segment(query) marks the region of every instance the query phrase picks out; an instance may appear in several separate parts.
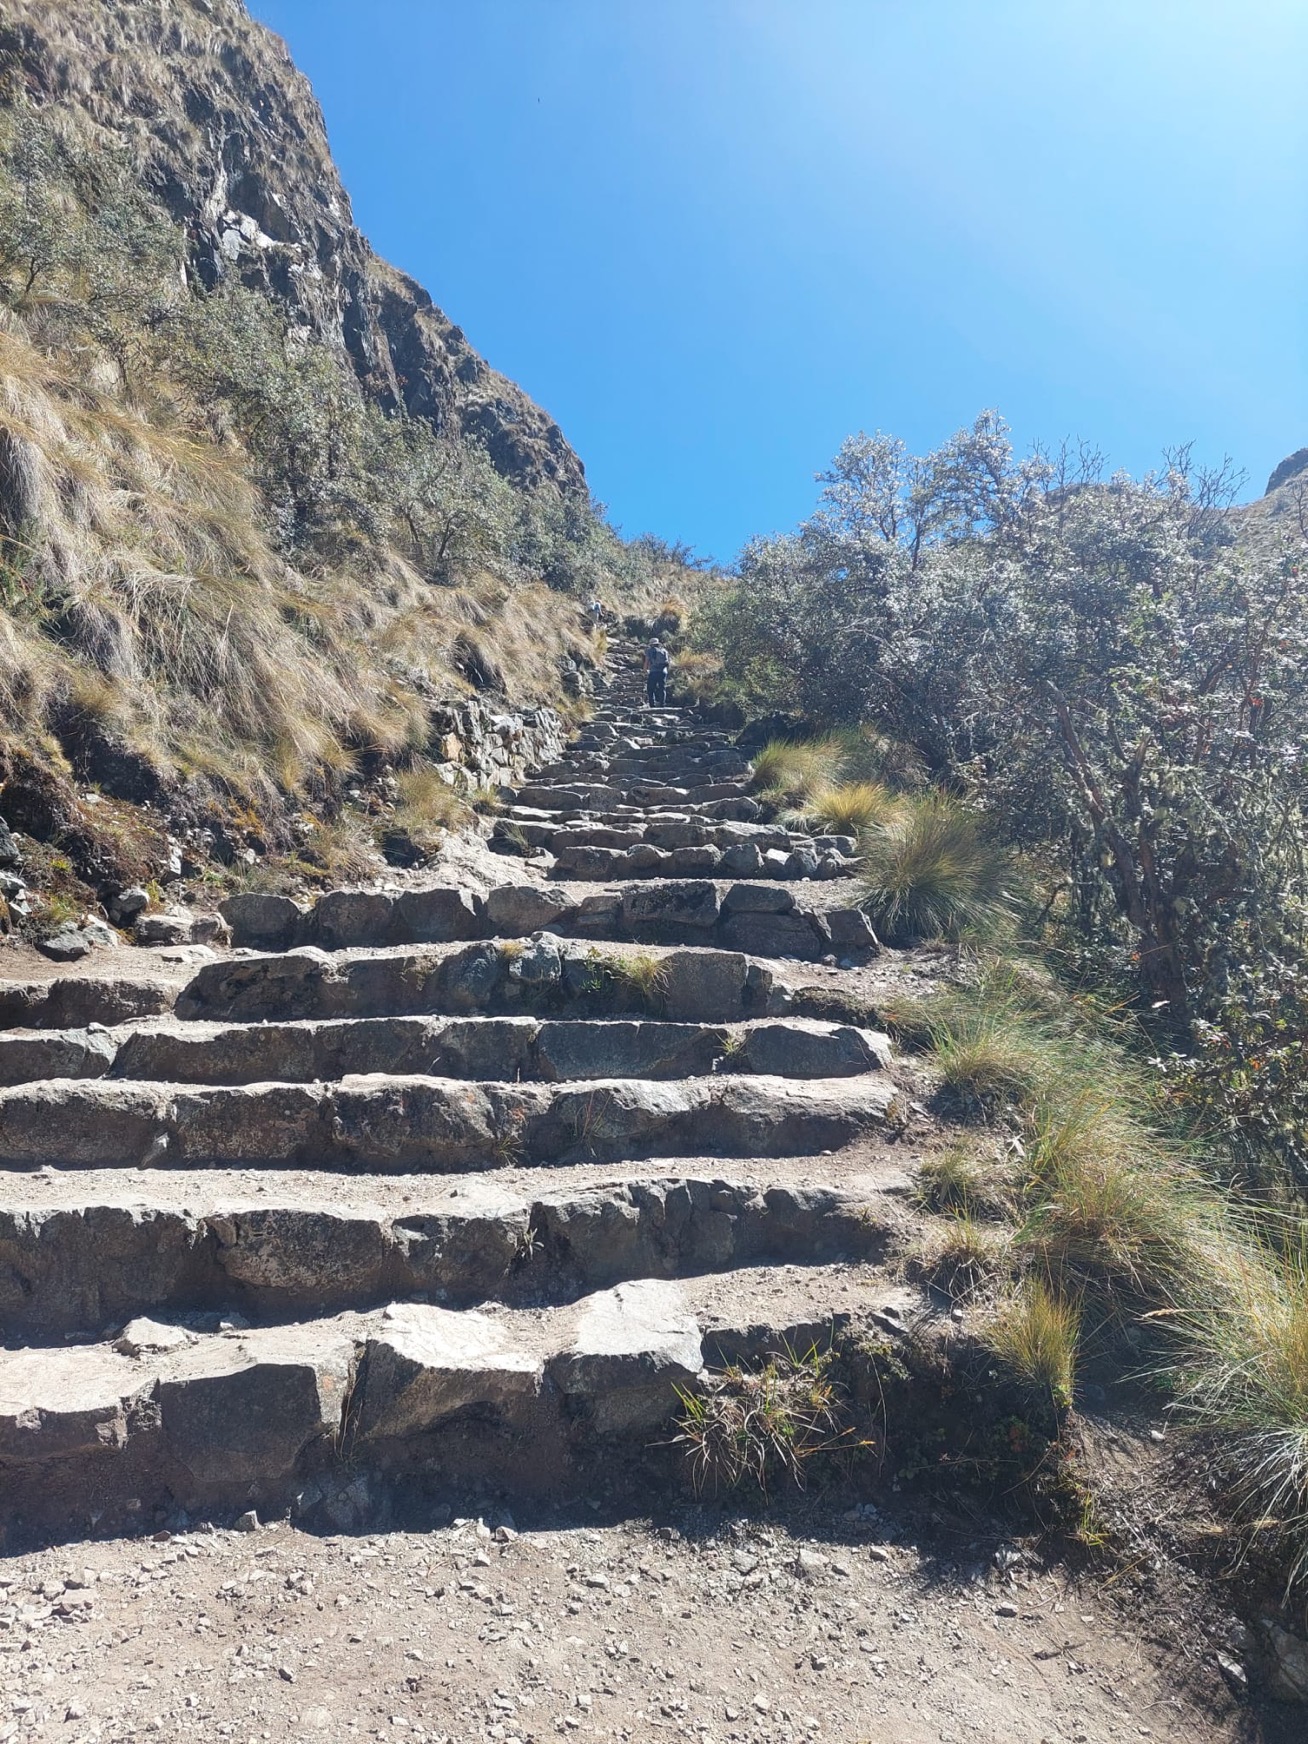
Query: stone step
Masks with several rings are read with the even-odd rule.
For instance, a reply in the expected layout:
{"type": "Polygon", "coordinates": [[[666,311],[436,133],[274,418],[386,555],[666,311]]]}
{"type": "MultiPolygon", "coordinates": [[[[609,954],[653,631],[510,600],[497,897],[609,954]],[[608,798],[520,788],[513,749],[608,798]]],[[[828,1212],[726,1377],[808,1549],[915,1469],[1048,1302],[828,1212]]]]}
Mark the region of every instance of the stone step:
{"type": "Polygon", "coordinates": [[[168,977],[131,977],[109,973],[101,975],[69,975],[46,981],[0,983],[0,1031],[12,1028],[66,1028],[94,1023],[115,1024],[135,1018],[157,1015],[171,1010],[179,991],[179,982],[168,977]]]}
{"type": "Polygon", "coordinates": [[[728,1075],[667,1082],[618,1078],[556,1084],[515,1084],[376,1074],[345,1077],[331,1084],[269,1082],[239,1086],[194,1086],[115,1080],[47,1080],[0,1091],[0,1168],[308,1167],[348,1171],[447,1173],[576,1161],[616,1161],[635,1156],[798,1156],[838,1149],[884,1123],[897,1094],[888,1079],[874,1073],[835,1081],[728,1075]]]}
{"type": "MultiPolygon", "coordinates": [[[[395,1016],[535,1015],[576,1017],[661,1016],[677,1022],[720,1023],[786,1013],[790,993],[778,985],[771,969],[738,951],[613,945],[603,948],[542,932],[529,940],[490,942],[460,947],[432,946],[330,954],[314,948],[221,960],[202,968],[179,997],[175,1010],[180,1019],[254,1022],[395,1016]]],[[[607,906],[598,910],[603,925],[614,924],[607,906]]],[[[578,909],[578,925],[585,919],[587,901],[578,909]]]]}
{"type": "MultiPolygon", "coordinates": [[[[501,885],[483,897],[457,886],[431,886],[395,892],[372,889],[334,889],[307,909],[282,896],[243,893],[226,899],[221,909],[237,948],[282,951],[308,946],[337,950],[455,942],[522,934],[544,928],[566,931],[579,912],[579,901],[545,884],[501,885]]],[[[647,892],[630,889],[612,893],[620,921],[614,939],[642,937],[630,924],[643,908],[672,912],[689,899],[696,910],[696,928],[709,924],[703,905],[719,900],[708,883],[671,884],[673,867],[703,866],[723,873],[723,884],[744,873],[752,884],[789,883],[822,874],[821,859],[844,861],[832,845],[845,838],[819,838],[784,853],[767,845],[784,837],[765,827],[740,824],[710,826],[679,819],[653,832],[668,848],[637,847],[646,860],[657,862],[668,875],[647,892]],[[685,838],[712,833],[724,849],[696,846],[685,838]]],[[[773,908],[790,912],[798,907],[792,894],[769,896],[731,888],[724,891],[718,904],[724,916],[734,909],[773,908]]],[[[627,871],[636,854],[631,849],[614,852],[603,867],[627,871]]],[[[609,833],[599,829],[575,832],[583,836],[609,833]]],[[[664,942],[699,942],[699,931],[694,940],[665,938],[664,942]]]]}
{"type": "Polygon", "coordinates": [[[830,851],[816,852],[807,842],[788,851],[759,849],[754,843],[741,843],[722,849],[712,846],[688,846],[664,850],[647,843],[637,843],[625,849],[569,845],[556,836],[552,845],[555,856],[552,875],[590,881],[612,878],[762,877],[784,881],[825,880],[855,875],[860,863],[830,851]]]}
{"type": "Polygon", "coordinates": [[[551,1082],[619,1077],[665,1079],[710,1075],[720,1070],[800,1078],[845,1077],[888,1066],[891,1045],[886,1035],[852,1026],[795,1018],[718,1026],[653,1020],[584,1020],[502,1016],[461,1018],[401,1017],[236,1025],[165,1021],[110,1030],[21,1031],[0,1033],[0,1088],[46,1079],[113,1078],[193,1084],[335,1081],[346,1076],[385,1073],[466,1079],[551,1082]]]}
{"type": "Polygon", "coordinates": [[[677,1469],[668,1430],[711,1362],[753,1360],[877,1324],[899,1325],[918,1306],[915,1294],[884,1284],[869,1295],[876,1274],[832,1266],[778,1274],[774,1268],[676,1282],[637,1279],[550,1309],[454,1309],[413,1303],[253,1329],[198,1334],[159,1322],[133,1326],[121,1350],[110,1344],[0,1352],[0,1446],[10,1519],[27,1530],[122,1530],[159,1505],[192,1513],[255,1507],[264,1514],[287,1507],[305,1524],[345,1530],[367,1518],[370,1482],[417,1476],[449,1492],[468,1482],[556,1500],[591,1493],[597,1480],[647,1503],[677,1469]]]}
{"type": "Polygon", "coordinates": [[[763,1263],[808,1265],[840,1259],[881,1260],[898,1237],[909,1180],[885,1167],[850,1190],[819,1184],[798,1185],[755,1168],[744,1178],[679,1173],[613,1180],[601,1177],[539,1192],[512,1188],[484,1176],[371,1178],[363,1188],[328,1175],[300,1174],[289,1187],[226,1171],[209,1171],[171,1191],[167,1176],[125,1186],[103,1171],[80,1193],[75,1183],[17,1183],[0,1215],[0,1319],[7,1344],[114,1336],[141,1314],[184,1319],[193,1327],[236,1318],[263,1324],[417,1298],[459,1307],[492,1299],[534,1305],[564,1301],[629,1279],[718,1271],[763,1263]]]}

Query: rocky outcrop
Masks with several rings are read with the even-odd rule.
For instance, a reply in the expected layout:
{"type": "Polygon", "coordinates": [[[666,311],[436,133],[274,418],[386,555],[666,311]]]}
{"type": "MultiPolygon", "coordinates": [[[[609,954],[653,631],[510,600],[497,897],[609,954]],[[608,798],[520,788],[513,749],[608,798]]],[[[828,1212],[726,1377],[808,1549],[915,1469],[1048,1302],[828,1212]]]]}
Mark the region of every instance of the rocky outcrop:
{"type": "Polygon", "coordinates": [[[503,475],[525,486],[550,481],[571,492],[584,489],[584,469],[551,417],[482,359],[421,286],[377,257],[353,222],[350,203],[333,161],[320,108],[281,40],[251,18],[241,0],[98,0],[87,6],[11,0],[0,22],[0,92],[20,92],[38,103],[74,105],[88,116],[108,145],[124,148],[141,164],[142,180],[188,237],[189,270],[207,288],[231,277],[278,300],[295,323],[340,348],[368,393],[387,411],[403,407],[446,433],[477,436],[503,475]]]}

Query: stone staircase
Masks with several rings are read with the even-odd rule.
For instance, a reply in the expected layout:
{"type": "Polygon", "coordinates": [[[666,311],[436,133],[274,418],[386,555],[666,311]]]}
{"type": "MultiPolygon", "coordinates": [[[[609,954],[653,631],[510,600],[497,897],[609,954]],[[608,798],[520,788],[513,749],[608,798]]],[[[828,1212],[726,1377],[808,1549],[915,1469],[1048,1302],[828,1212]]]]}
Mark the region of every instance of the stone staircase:
{"type": "Polygon", "coordinates": [[[705,1367],[822,1340],[852,1316],[894,1321],[910,1304],[881,1271],[902,1237],[906,1180],[885,1135],[896,1097],[888,1039],[865,1025],[795,1015],[798,963],[865,960],[878,947],[860,911],[837,898],[853,844],[803,837],[762,822],[741,754],[685,710],[642,707],[638,650],[617,648],[611,692],[565,757],[511,797],[498,826],[500,844],[535,855],[530,873],[481,895],[451,887],[329,892],[308,911],[282,897],[238,896],[224,906],[236,949],[204,965],[179,994],[165,979],[65,978],[59,988],[0,987],[0,1326],[0,1456],[8,1530],[77,1532],[256,1506],[343,1528],[364,1524],[398,1485],[429,1499],[477,1486],[555,1498],[666,1480],[668,1422],[705,1367]]]}

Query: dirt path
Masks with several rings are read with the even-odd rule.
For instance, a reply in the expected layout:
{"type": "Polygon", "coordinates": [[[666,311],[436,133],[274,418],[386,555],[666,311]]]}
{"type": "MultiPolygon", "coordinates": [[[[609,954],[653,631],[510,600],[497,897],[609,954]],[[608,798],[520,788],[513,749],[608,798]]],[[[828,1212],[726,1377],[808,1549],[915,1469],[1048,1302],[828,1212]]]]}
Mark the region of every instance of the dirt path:
{"type": "Polygon", "coordinates": [[[47,1551],[0,1564],[0,1740],[230,1739],[240,1741],[379,1738],[463,1744],[688,1737],[706,1744],[780,1744],[787,1740],[892,1744],[1085,1744],[1141,1738],[1207,1744],[1289,1744],[1299,1723],[1290,1709],[1265,1721],[1232,1699],[1200,1641],[1167,1647],[1152,1640],[1148,1617],[1124,1614],[1089,1581],[987,1537],[931,1550],[883,1515],[833,1521],[833,1534],[801,1536],[784,1523],[726,1519],[692,1509],[674,1525],[559,1526],[516,1533],[495,1516],[425,1531],[322,1540],[277,1523],[248,1533],[204,1529],[163,1540],[118,1540],[47,1551]]]}

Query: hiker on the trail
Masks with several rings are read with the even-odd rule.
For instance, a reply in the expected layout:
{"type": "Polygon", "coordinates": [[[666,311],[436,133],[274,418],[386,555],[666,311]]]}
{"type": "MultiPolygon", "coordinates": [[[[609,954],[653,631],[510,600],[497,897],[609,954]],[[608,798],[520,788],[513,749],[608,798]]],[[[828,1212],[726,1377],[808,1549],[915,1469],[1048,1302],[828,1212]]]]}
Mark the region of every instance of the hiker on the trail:
{"type": "Polygon", "coordinates": [[[590,601],[589,610],[593,627],[598,629],[602,621],[603,611],[602,603],[597,596],[590,601]]]}
{"type": "Polygon", "coordinates": [[[644,665],[647,678],[647,702],[649,707],[664,706],[666,699],[666,689],[670,660],[667,649],[656,635],[645,650],[644,665]]]}

